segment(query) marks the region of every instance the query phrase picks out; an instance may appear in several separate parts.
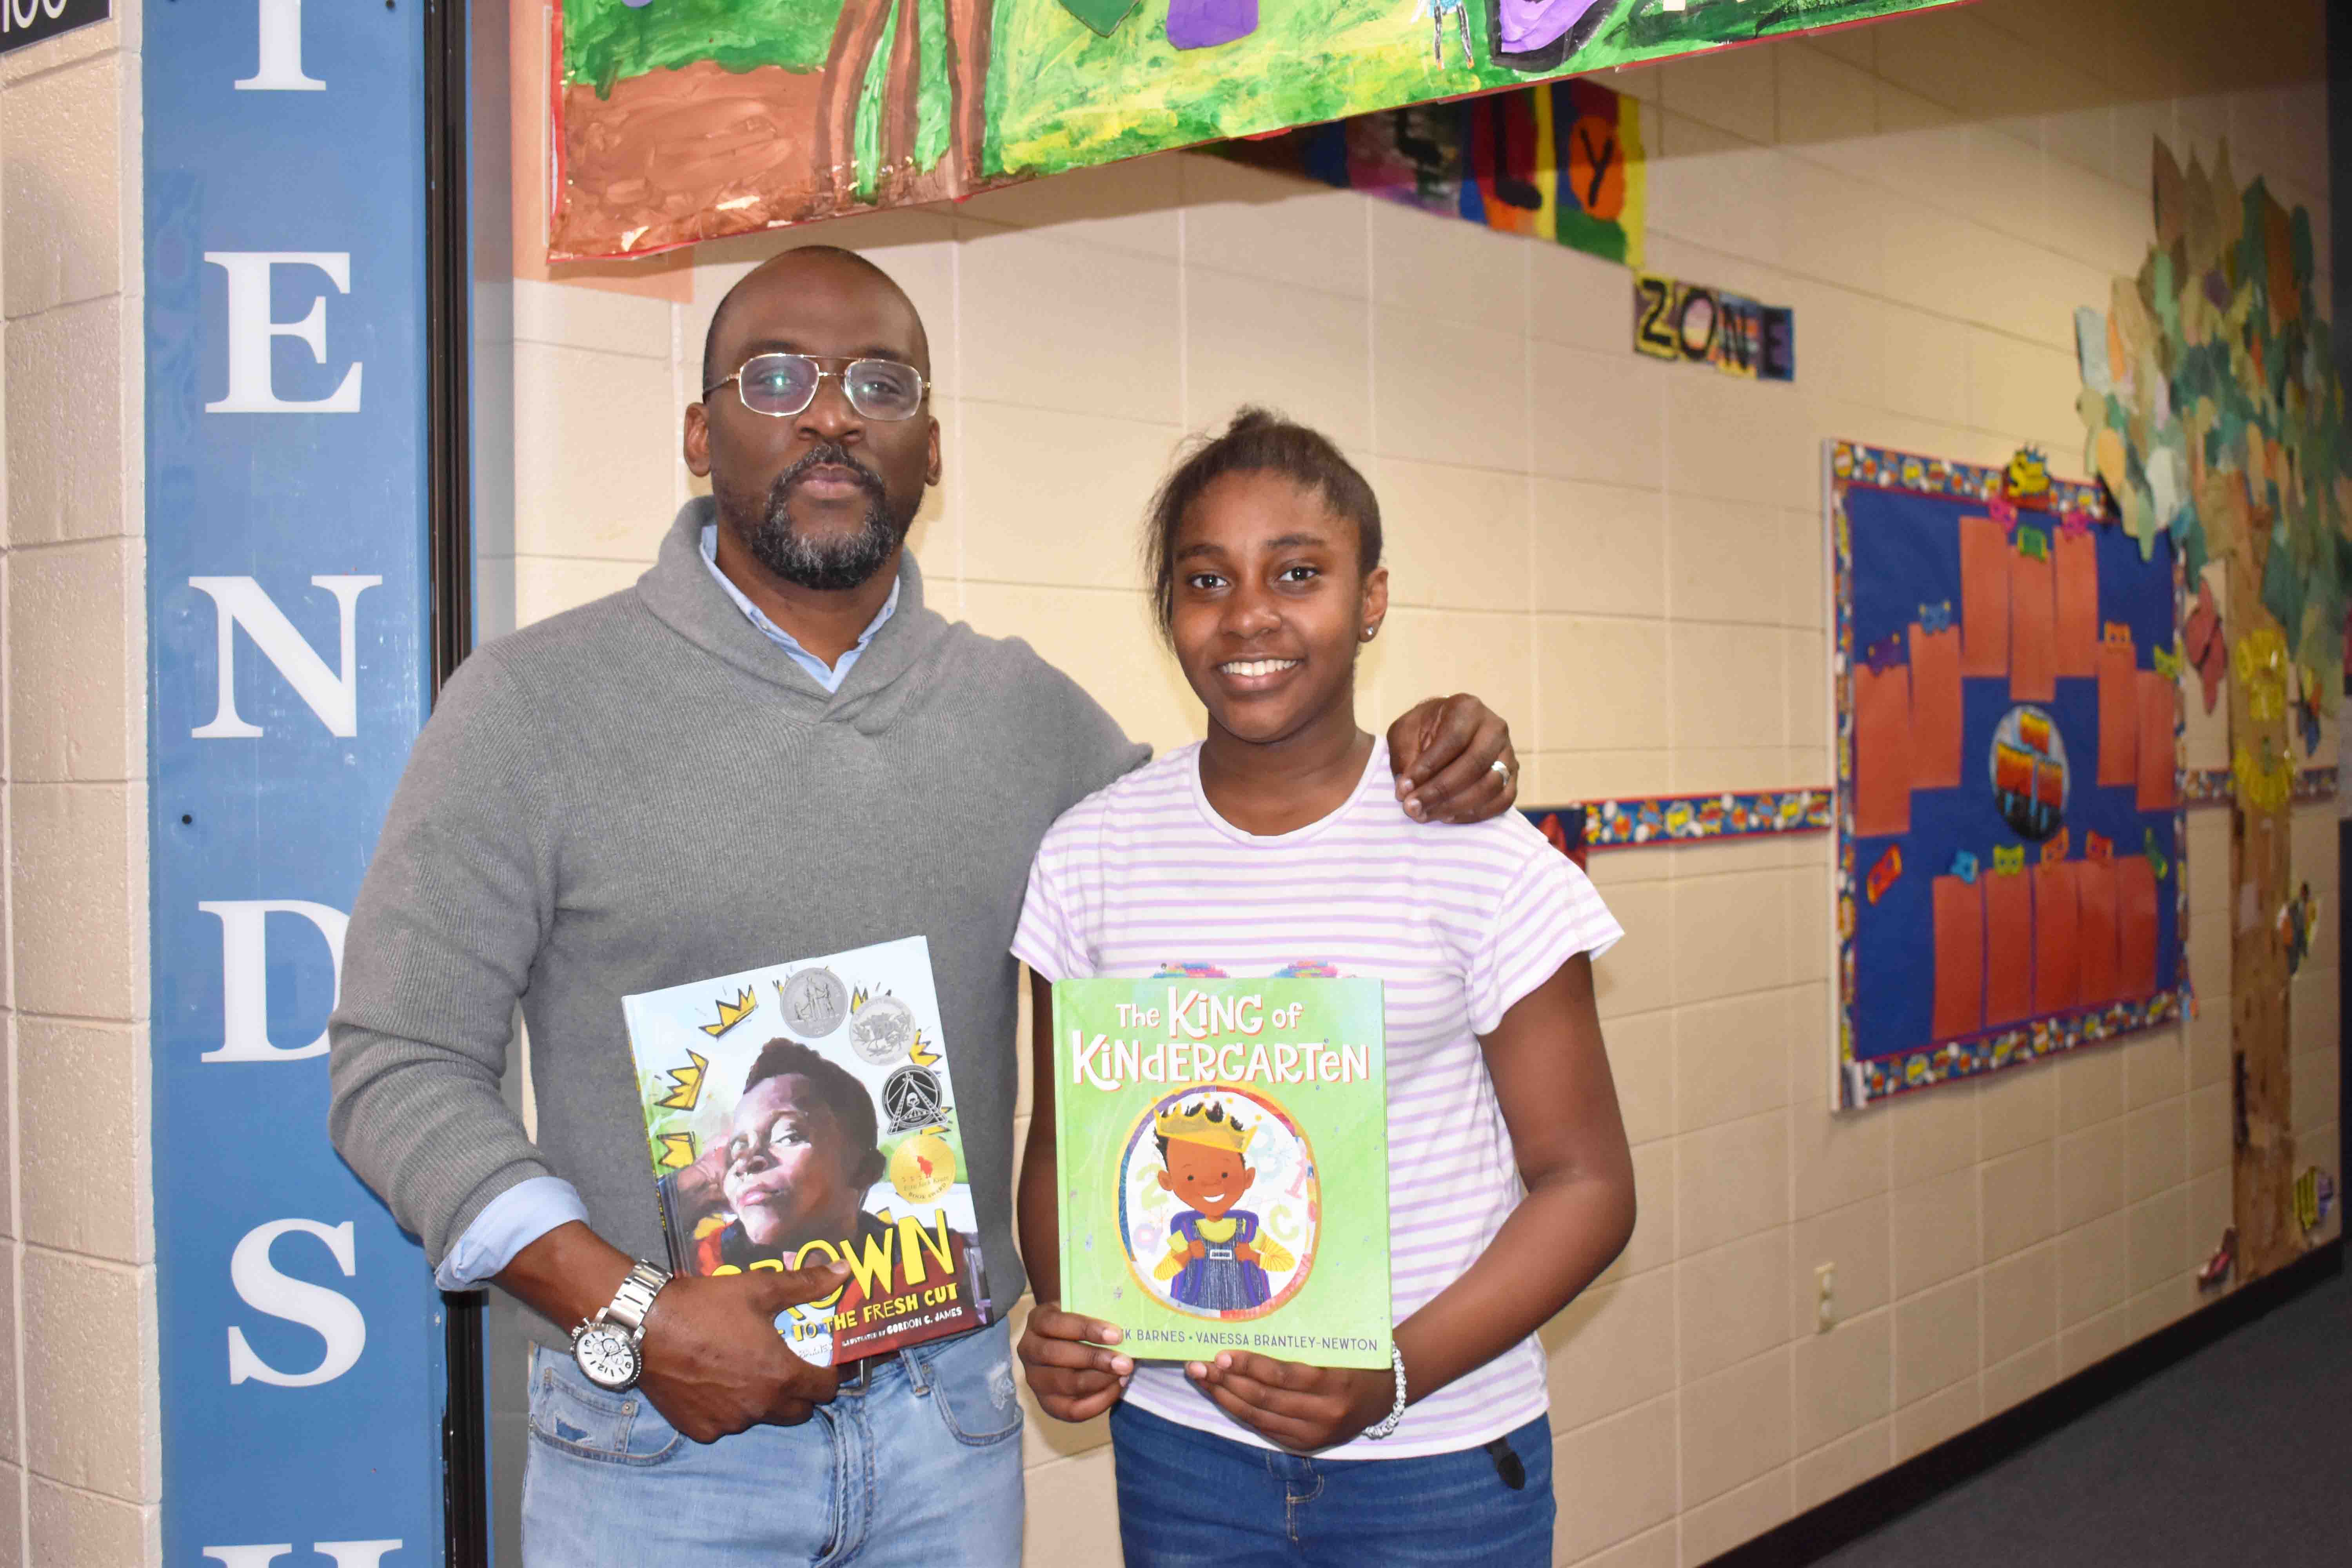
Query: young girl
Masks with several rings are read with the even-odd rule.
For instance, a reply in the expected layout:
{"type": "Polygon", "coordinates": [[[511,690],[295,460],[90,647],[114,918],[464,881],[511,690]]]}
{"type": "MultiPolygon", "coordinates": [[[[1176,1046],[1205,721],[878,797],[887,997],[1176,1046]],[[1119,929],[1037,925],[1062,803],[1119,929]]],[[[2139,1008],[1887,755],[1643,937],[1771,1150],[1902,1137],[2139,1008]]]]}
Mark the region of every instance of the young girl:
{"type": "Polygon", "coordinates": [[[1630,1235],[1635,1212],[1631,1166],[1593,1003],[1590,960],[1622,934],[1581,873],[1514,813],[1468,828],[1417,825],[1394,801],[1383,746],[1356,725],[1353,685],[1357,652],[1377,635],[1389,602],[1377,501],[1362,476],[1318,433],[1250,409],[1175,469],[1152,504],[1147,543],[1161,624],[1208,716],[1208,735],[1078,803],[1048,831],[1035,860],[1013,950],[1034,972],[1034,1103],[1019,1192],[1022,1243],[1038,1300],[1019,1350],[1042,1407],[1066,1421],[1109,1412],[1129,1568],[1180,1563],[1549,1563],[1553,1511],[1544,1359],[1534,1333],[1610,1263],[1630,1235]],[[1195,975],[1339,974],[1384,981],[1395,1365],[1372,1371],[1320,1368],[1233,1351],[1181,1366],[1141,1364],[1118,1351],[1116,1327],[1059,1311],[1050,982],[1083,977],[1148,977],[1171,966],[1195,975]]]}

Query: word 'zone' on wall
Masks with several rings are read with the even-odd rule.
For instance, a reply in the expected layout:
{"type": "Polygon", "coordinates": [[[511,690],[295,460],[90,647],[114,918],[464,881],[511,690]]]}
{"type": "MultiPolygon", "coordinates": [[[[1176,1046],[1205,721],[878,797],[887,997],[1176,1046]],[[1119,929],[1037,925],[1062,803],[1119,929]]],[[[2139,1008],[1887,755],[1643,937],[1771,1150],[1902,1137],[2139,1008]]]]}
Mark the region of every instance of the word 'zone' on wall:
{"type": "Polygon", "coordinates": [[[2177,1018],[2185,1001],[2176,557],[2167,538],[2148,549],[2106,518],[2095,487],[2052,482],[2028,454],[2006,471],[1838,444],[1831,448],[1831,525],[1837,591],[1839,1098],[1845,1106],[2032,1060],[2177,1018]]]}

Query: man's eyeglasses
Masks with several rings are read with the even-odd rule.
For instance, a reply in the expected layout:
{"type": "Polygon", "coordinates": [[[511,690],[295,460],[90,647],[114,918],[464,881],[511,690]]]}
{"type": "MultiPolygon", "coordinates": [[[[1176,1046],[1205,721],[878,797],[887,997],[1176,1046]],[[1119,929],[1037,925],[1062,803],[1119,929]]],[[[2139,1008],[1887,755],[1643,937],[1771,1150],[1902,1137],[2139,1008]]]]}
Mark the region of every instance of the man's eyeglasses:
{"type": "Polygon", "coordinates": [[[778,351],[757,354],[747,360],[735,374],[702,390],[705,398],[732,382],[747,411],[773,418],[798,415],[811,405],[824,379],[837,379],[852,407],[864,417],[879,421],[899,421],[912,417],[920,409],[925,389],[923,373],[908,364],[886,359],[866,358],[848,360],[778,351]],[[821,361],[829,359],[844,367],[837,371],[821,369],[821,361]]]}

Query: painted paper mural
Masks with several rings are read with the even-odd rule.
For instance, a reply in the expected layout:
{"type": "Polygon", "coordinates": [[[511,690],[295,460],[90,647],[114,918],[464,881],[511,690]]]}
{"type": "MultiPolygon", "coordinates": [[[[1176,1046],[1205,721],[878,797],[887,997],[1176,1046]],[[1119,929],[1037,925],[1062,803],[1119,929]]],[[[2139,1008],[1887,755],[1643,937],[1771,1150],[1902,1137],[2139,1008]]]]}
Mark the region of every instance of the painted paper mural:
{"type": "Polygon", "coordinates": [[[1570,246],[1633,267],[1642,266],[1645,179],[1640,103],[1586,78],[1550,81],[1472,99],[1377,111],[1270,138],[1227,142],[1222,151],[1238,162],[1306,176],[1395,203],[1570,246]]]}
{"type": "Polygon", "coordinates": [[[2210,169],[2193,156],[2185,170],[2161,141],[2153,157],[2154,241],[2136,277],[2116,279],[2107,313],[2084,308],[2076,318],[2087,462],[2117,500],[2126,528],[2152,555],[2169,545],[2184,557],[2198,596],[2184,622],[2184,648],[2207,710],[2227,698],[2231,848],[2230,1009],[2233,1086],[2233,1231],[2215,1257],[2215,1283],[2234,1269],[2241,1282],[2290,1262],[2308,1243],[2291,1216],[2297,1155],[2292,1116],[2292,991],[2303,900],[2292,858],[2292,801],[2321,746],[2320,717],[2337,709],[2336,661],[2346,645],[2347,587],[2352,577],[2352,442],[2328,325],[2316,309],[2313,216],[2284,209],[2260,179],[2240,187],[2224,142],[2210,169]]]}
{"type": "Polygon", "coordinates": [[[871,208],[952,198],[1014,181],[1161,151],[1527,85],[1537,80],[1961,2],[1958,0],[1333,0],[1308,5],[1297,0],[551,0],[553,194],[549,250],[552,259],[634,254],[871,208]]]}
{"type": "Polygon", "coordinates": [[[2096,486],[2052,480],[2034,453],[1996,469],[1836,443],[1830,451],[1829,501],[1836,599],[1838,1099],[1843,1108],[2031,1061],[2179,1019],[2187,1006],[2179,684],[2164,666],[2173,653],[2179,580],[2168,538],[2147,549],[2105,515],[2096,486]]]}

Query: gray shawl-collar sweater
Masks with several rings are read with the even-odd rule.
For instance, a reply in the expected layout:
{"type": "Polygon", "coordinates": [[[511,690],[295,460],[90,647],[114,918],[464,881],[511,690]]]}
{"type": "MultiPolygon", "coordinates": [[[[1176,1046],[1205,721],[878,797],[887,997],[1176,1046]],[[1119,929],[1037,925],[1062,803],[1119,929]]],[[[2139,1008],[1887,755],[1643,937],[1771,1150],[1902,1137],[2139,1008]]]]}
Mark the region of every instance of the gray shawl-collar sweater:
{"type": "MultiPolygon", "coordinates": [[[[1094,700],[1017,639],[990,639],[927,608],[913,556],[902,557],[900,603],[830,695],[731,603],[698,556],[698,533],[713,511],[707,497],[688,504],[635,587],[485,644],[446,685],[405,769],[348,927],[340,1000],[331,1022],[332,1134],[338,1150],[436,1261],[489,1201],[523,1179],[551,1173],[573,1183],[601,1236],[644,1259],[667,1257],[622,1010],[623,996],[912,935],[929,938],[992,1296],[1003,1312],[1024,1283],[1011,1235],[1017,968],[1008,953],[1035,845],[1059,813],[1146,757],[1094,700]],[[530,1038],[538,1142],[530,1139],[499,1092],[518,1002],[530,1038]]],[[[568,1328],[531,1318],[534,1333],[559,1347],[568,1328]]]]}

